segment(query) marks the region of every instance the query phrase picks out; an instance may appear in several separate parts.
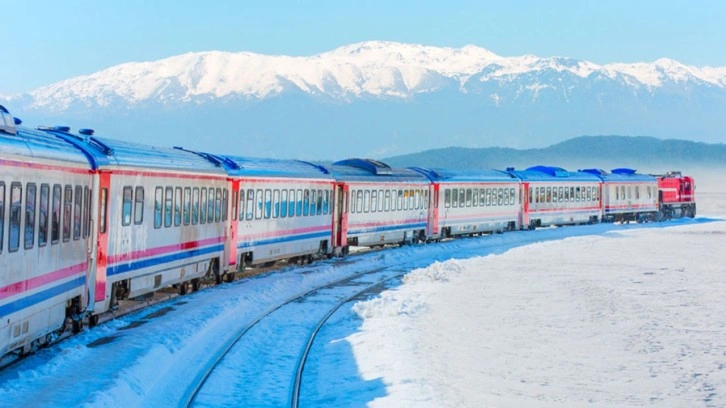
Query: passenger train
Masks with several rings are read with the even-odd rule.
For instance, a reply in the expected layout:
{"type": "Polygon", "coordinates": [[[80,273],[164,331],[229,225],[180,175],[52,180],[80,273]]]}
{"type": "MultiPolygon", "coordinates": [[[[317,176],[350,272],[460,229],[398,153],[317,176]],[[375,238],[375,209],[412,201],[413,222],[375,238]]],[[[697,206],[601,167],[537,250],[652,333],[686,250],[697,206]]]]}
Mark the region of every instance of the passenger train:
{"type": "Polygon", "coordinates": [[[696,216],[694,179],[676,172],[660,175],[639,174],[630,169],[567,171],[559,167],[537,166],[522,170],[456,170],[417,168],[394,168],[376,160],[348,159],[325,165],[293,160],[258,159],[171,148],[154,147],[96,136],[90,128],[73,132],[64,126],[29,128],[0,106],[0,348],[0,355],[26,353],[57,338],[64,330],[79,331],[84,323],[97,324],[99,315],[115,308],[120,300],[136,298],[173,285],[181,294],[198,289],[202,281],[223,282],[248,266],[268,266],[280,260],[308,262],[319,257],[345,256],[353,245],[365,247],[433,241],[455,237],[559,225],[631,221],[652,221],[674,216],[696,216]]]}

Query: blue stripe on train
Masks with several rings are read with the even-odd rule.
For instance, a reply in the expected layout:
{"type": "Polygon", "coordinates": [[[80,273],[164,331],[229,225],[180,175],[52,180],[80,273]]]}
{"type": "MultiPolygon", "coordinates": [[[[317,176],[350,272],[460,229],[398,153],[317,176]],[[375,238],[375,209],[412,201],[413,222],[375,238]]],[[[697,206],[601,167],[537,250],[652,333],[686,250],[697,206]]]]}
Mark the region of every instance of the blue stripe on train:
{"type": "Polygon", "coordinates": [[[293,235],[285,236],[279,236],[271,238],[258,240],[254,241],[244,241],[237,244],[237,248],[241,249],[256,246],[275,244],[287,242],[291,242],[301,240],[320,238],[326,237],[330,237],[331,232],[327,230],[318,232],[306,234],[293,235]]]}
{"type": "Polygon", "coordinates": [[[207,254],[218,251],[222,251],[224,246],[222,244],[194,249],[174,253],[167,255],[126,263],[120,263],[107,268],[107,276],[111,276],[125,273],[145,268],[157,266],[172,262],[207,254]]]}
{"type": "Polygon", "coordinates": [[[46,300],[85,285],[85,275],[72,280],[25,297],[16,300],[6,305],[0,306],[0,316],[6,316],[8,315],[42,302],[46,300]]]}
{"type": "Polygon", "coordinates": [[[426,222],[420,222],[422,223],[417,223],[401,225],[387,226],[383,227],[365,228],[352,229],[347,232],[348,236],[355,235],[355,234],[372,233],[392,231],[401,230],[406,230],[416,228],[426,228],[426,222]]]}

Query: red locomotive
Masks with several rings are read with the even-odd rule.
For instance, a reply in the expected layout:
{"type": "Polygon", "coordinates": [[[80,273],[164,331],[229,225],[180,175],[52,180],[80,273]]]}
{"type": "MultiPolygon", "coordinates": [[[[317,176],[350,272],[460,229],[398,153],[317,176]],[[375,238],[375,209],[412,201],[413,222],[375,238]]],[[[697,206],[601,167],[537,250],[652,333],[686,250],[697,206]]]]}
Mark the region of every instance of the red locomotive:
{"type": "Polygon", "coordinates": [[[683,217],[694,217],[696,213],[695,190],[695,184],[693,178],[689,176],[683,176],[680,171],[671,171],[664,175],[654,175],[657,180],[659,192],[659,219],[667,219],[683,217]]]}

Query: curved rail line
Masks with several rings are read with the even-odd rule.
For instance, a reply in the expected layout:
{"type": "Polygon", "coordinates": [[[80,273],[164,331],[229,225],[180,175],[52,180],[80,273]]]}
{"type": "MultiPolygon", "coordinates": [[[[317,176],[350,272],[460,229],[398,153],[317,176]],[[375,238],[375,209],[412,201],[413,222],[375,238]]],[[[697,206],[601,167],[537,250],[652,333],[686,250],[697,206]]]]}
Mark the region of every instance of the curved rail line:
{"type": "Polygon", "coordinates": [[[311,334],[301,355],[297,363],[295,373],[292,392],[290,398],[290,406],[293,408],[298,408],[299,404],[300,392],[304,367],[313,344],[319,332],[323,326],[332,316],[336,312],[343,306],[362,294],[377,286],[380,286],[389,281],[400,277],[407,272],[403,271],[397,274],[375,282],[361,290],[357,291],[341,300],[340,299],[318,323],[311,334]]]}
{"type": "MultiPolygon", "coordinates": [[[[180,406],[188,407],[194,401],[207,380],[215,369],[238,342],[244,336],[264,319],[283,307],[294,302],[296,302],[324,289],[335,287],[354,280],[363,276],[380,272],[390,269],[391,265],[358,272],[340,279],[325,284],[294,295],[278,304],[271,307],[264,311],[219,349],[210,360],[210,364],[202,370],[198,371],[192,386],[188,387],[183,396],[180,402],[180,406]]],[[[373,286],[380,284],[380,282],[376,282],[373,286]]],[[[401,276],[403,272],[397,275],[401,276]]]]}

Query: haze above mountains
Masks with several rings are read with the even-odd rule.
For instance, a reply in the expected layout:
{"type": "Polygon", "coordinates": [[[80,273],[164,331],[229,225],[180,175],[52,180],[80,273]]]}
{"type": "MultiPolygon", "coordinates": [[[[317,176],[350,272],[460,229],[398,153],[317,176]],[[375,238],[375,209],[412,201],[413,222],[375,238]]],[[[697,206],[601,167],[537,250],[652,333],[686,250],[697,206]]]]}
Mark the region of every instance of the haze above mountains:
{"type": "Polygon", "coordinates": [[[96,134],[152,144],[255,156],[327,160],[354,156],[380,158],[456,146],[471,148],[490,146],[528,148],[548,146],[581,135],[641,135],[715,143],[726,142],[726,67],[692,67],[666,58],[650,63],[617,63],[601,65],[569,58],[525,56],[502,57],[480,47],[442,48],[388,42],[372,41],[342,47],[329,52],[307,57],[294,57],[212,51],[186,54],[151,62],[132,62],[45,86],[25,94],[1,97],[5,106],[31,126],[57,124],[96,128],[96,134]]]}

